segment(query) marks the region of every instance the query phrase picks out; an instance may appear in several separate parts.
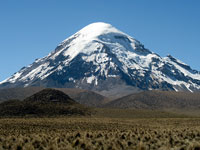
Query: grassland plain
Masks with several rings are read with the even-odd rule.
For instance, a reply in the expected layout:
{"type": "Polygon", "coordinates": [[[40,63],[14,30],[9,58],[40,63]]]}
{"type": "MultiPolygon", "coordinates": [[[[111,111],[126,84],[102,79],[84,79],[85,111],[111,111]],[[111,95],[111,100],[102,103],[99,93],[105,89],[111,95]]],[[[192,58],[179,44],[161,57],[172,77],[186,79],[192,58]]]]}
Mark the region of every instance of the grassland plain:
{"type": "Polygon", "coordinates": [[[123,149],[128,150],[146,150],[150,149],[161,150],[200,150],[200,118],[184,118],[185,116],[180,116],[181,118],[176,118],[177,116],[171,114],[163,118],[163,114],[152,119],[152,114],[158,114],[158,111],[127,110],[128,112],[143,114],[139,119],[138,115],[128,116],[120,116],[121,118],[116,117],[118,110],[109,110],[107,109],[103,115],[99,113],[101,109],[97,110],[97,115],[88,117],[63,117],[41,118],[0,118],[0,150],[8,149],[13,150],[69,150],[73,149],[80,150],[78,149],[89,150],[119,150],[123,149]],[[107,113],[111,114],[111,112],[115,112],[115,115],[104,115],[107,113]]]}

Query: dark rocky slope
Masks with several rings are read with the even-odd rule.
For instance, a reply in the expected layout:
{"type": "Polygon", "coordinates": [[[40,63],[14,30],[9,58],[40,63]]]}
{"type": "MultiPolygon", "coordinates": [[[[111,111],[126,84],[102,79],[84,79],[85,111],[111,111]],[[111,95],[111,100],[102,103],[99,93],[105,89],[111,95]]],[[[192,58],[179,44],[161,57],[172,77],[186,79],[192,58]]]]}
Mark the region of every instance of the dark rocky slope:
{"type": "Polygon", "coordinates": [[[91,110],[88,108],[78,103],[69,97],[69,96],[62,92],[54,89],[45,89],[29,97],[22,101],[18,100],[12,100],[6,101],[0,104],[0,116],[43,116],[72,115],[87,115],[91,114],[91,110]]]}

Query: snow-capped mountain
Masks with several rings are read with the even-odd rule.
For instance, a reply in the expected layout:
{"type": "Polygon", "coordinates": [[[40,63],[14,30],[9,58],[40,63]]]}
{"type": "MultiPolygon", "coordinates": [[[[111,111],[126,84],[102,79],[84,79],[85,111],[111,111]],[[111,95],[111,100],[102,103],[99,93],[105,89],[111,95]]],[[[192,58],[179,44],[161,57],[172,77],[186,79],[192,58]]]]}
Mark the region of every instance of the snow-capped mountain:
{"type": "Polygon", "coordinates": [[[59,44],[54,51],[44,58],[38,59],[30,65],[21,69],[21,70],[9,78],[1,82],[0,83],[0,88],[15,87],[37,86],[52,87],[72,87],[90,89],[97,91],[103,91],[117,89],[118,91],[138,89],[145,90],[157,89],[183,91],[195,91],[200,90],[200,72],[193,70],[187,65],[173,57],[169,55],[169,56],[163,58],[147,49],[138,41],[130,36],[120,31],[111,25],[106,23],[99,22],[88,25],[76,33],[59,44]]]}

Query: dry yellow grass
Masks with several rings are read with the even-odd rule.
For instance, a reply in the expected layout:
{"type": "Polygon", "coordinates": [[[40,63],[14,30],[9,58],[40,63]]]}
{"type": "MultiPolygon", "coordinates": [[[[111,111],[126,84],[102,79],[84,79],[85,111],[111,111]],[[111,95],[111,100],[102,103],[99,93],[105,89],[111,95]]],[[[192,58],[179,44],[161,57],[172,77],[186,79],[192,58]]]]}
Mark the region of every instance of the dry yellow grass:
{"type": "Polygon", "coordinates": [[[115,150],[126,149],[134,149],[143,150],[147,149],[174,150],[196,150],[200,149],[200,119],[196,118],[191,119],[177,118],[169,119],[131,119],[91,118],[68,118],[64,117],[62,118],[16,118],[0,119],[0,149],[32,150],[36,149],[41,150],[56,150],[85,149],[92,150],[97,149],[108,150],[117,149],[115,150]]]}

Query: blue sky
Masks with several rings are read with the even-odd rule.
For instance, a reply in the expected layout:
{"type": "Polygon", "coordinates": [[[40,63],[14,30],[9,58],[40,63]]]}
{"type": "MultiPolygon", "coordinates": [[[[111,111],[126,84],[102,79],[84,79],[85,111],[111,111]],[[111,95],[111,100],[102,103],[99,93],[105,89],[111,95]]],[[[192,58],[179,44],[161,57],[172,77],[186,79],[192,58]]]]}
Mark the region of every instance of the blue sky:
{"type": "Polygon", "coordinates": [[[200,71],[200,67],[199,63],[200,53],[200,0],[99,0],[101,1],[95,0],[1,0],[0,3],[0,81],[8,77],[21,68],[30,64],[37,58],[43,57],[52,51],[60,42],[76,32],[83,27],[91,23],[100,21],[112,24],[114,26],[124,32],[132,36],[144,44],[146,48],[162,56],[169,54],[177,58],[190,65],[191,67],[200,71]]]}

